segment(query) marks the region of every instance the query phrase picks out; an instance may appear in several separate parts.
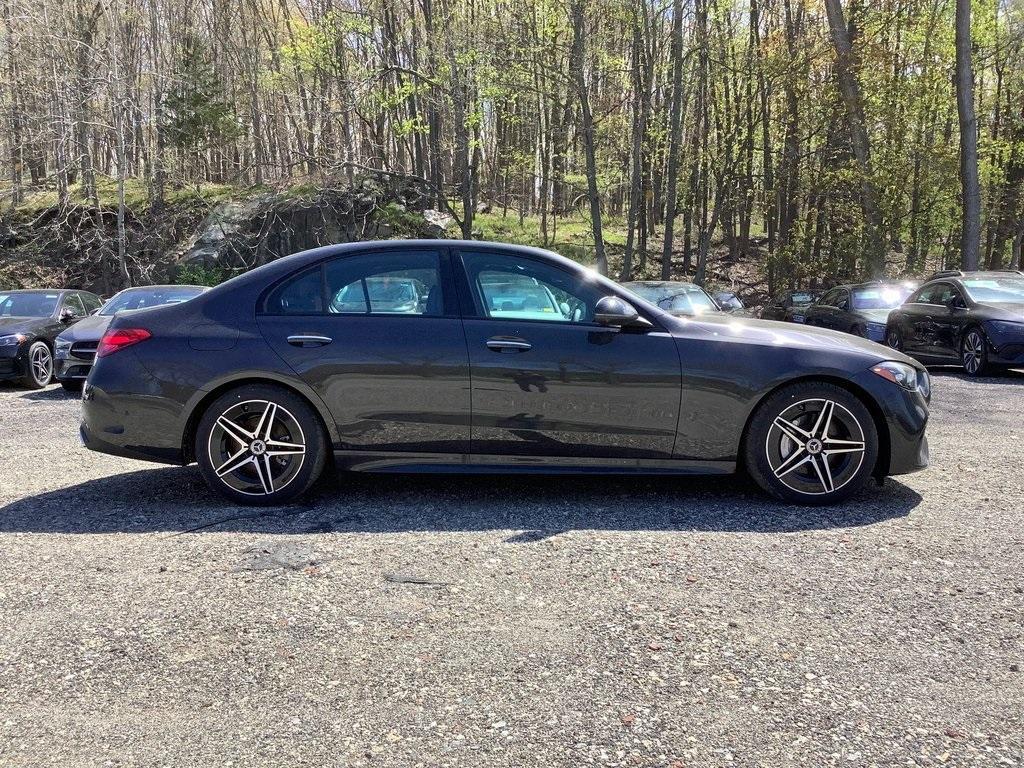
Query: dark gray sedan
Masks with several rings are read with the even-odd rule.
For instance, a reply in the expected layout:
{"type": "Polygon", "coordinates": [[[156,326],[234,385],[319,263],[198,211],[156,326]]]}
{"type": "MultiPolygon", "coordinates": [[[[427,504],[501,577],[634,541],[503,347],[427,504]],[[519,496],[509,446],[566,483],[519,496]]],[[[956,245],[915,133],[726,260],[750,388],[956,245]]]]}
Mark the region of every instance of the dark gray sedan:
{"type": "Polygon", "coordinates": [[[577,263],[538,249],[473,241],[428,241],[357,243],[315,249],[276,261],[235,278],[184,304],[116,315],[101,342],[83,394],[81,437],[89,449],[167,463],[196,463],[210,486],[239,504],[278,505],[307,491],[331,459],[343,468],[369,472],[730,474],[742,467],[768,492],[794,503],[834,503],[859,490],[870,478],[921,470],[929,461],[925,431],[931,387],[924,367],[895,350],[843,334],[714,313],[678,318],[577,263]],[[384,282],[411,287],[422,300],[403,302],[372,288],[384,282]]]}

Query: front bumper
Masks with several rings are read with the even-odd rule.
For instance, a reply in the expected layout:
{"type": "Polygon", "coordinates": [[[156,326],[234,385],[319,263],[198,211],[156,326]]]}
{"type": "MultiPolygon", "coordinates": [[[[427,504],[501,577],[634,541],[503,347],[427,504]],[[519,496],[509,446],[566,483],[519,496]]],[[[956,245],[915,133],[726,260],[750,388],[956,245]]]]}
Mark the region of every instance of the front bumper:
{"type": "Polygon", "coordinates": [[[926,430],[929,417],[929,401],[917,391],[910,392],[870,371],[866,372],[854,378],[854,382],[869,393],[877,406],[875,418],[882,421],[888,438],[880,434],[880,460],[875,474],[880,477],[913,473],[924,469],[928,466],[930,459],[926,430]]]}
{"type": "Polygon", "coordinates": [[[25,343],[19,346],[0,347],[0,381],[18,379],[24,376],[26,371],[25,362],[27,352],[25,343]]]}

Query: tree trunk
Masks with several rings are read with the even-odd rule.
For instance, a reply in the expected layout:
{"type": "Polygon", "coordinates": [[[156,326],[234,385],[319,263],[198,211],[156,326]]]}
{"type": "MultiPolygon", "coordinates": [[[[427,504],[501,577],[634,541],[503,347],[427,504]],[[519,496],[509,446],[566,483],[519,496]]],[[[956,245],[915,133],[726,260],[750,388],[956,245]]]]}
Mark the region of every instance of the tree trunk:
{"type": "Polygon", "coordinates": [[[861,200],[865,223],[866,247],[865,259],[867,270],[872,277],[880,277],[884,274],[886,251],[882,234],[882,221],[878,192],[874,182],[869,141],[859,83],[854,68],[853,54],[851,38],[839,0],[825,0],[825,6],[836,56],[836,65],[839,88],[846,110],[852,148],[860,172],[861,200]]]}
{"type": "Polygon", "coordinates": [[[978,148],[977,121],[974,104],[974,90],[971,42],[971,0],[956,0],[955,42],[956,46],[956,95],[960,132],[960,164],[962,195],[961,237],[960,241],[962,265],[965,270],[978,270],[980,260],[981,218],[981,195],[978,162],[978,148]]]}

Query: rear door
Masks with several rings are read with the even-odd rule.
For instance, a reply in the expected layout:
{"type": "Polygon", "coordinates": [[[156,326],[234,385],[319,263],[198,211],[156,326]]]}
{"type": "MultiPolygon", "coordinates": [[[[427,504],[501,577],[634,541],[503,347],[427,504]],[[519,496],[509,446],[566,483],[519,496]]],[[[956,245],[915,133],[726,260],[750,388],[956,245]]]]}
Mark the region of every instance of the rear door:
{"type": "Polygon", "coordinates": [[[466,297],[464,304],[466,334],[472,370],[474,460],[486,464],[488,456],[517,456],[528,462],[542,461],[546,457],[564,457],[567,463],[594,458],[629,459],[671,459],[677,430],[681,383],[680,357],[674,338],[656,326],[647,330],[613,329],[593,321],[595,304],[606,294],[599,283],[578,272],[523,253],[482,249],[460,249],[460,285],[466,297]]]}
{"type": "Polygon", "coordinates": [[[448,255],[445,250],[395,248],[340,256],[299,272],[274,287],[264,299],[258,322],[266,341],[325,402],[334,417],[341,440],[336,449],[360,451],[394,451],[463,454],[469,451],[470,407],[469,362],[462,322],[458,312],[448,255]]]}

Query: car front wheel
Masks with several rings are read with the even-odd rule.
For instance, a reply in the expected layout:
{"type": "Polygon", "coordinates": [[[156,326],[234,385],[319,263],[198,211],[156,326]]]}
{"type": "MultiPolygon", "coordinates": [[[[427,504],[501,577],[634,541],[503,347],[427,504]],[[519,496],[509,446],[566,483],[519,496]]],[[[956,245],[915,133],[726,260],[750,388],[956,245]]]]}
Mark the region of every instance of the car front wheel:
{"type": "Polygon", "coordinates": [[[969,376],[981,376],[987,374],[989,370],[987,341],[983,333],[977,328],[972,328],[964,335],[961,345],[961,359],[964,370],[969,376]]]}
{"type": "Polygon", "coordinates": [[[903,343],[901,335],[898,329],[893,327],[888,329],[886,333],[886,342],[889,347],[898,351],[902,351],[903,347],[903,343]]]}
{"type": "Polygon", "coordinates": [[[745,445],[746,467],[753,479],[769,494],[786,501],[815,505],[830,504],[843,501],[864,486],[872,474],[878,454],[878,435],[873,419],[864,404],[852,393],[833,384],[810,382],[787,386],[769,397],[756,411],[749,428],[745,445]]]}
{"type": "Polygon", "coordinates": [[[267,506],[286,503],[305,493],[322,473],[328,451],[327,440],[318,416],[306,401],[291,391],[272,385],[247,385],[227,392],[212,402],[201,418],[196,433],[194,451],[202,476],[209,486],[237,504],[267,506]]]}
{"type": "Polygon", "coordinates": [[[51,350],[44,341],[35,341],[29,348],[26,358],[26,368],[22,381],[25,386],[32,389],[41,389],[50,383],[53,372],[53,360],[51,350]]]}

